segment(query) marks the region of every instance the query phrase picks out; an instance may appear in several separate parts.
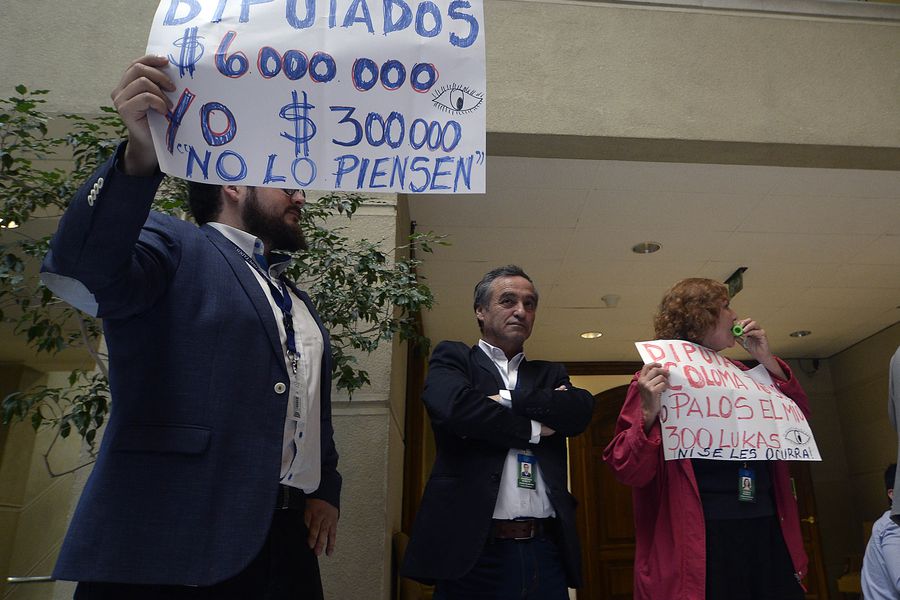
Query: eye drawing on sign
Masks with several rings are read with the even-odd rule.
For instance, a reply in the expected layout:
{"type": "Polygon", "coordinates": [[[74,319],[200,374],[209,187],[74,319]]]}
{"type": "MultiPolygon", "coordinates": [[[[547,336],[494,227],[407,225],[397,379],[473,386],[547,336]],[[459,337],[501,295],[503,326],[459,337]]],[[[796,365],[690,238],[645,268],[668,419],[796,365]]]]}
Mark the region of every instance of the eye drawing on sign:
{"type": "Polygon", "coordinates": [[[784,434],[784,438],[793,443],[797,445],[806,445],[811,439],[810,435],[798,429],[791,429],[784,434]]]}
{"type": "Polygon", "coordinates": [[[198,26],[186,28],[184,32],[184,36],[171,42],[173,46],[180,49],[180,55],[178,60],[172,53],[167,57],[172,65],[179,68],[179,77],[184,78],[186,71],[193,78],[195,66],[204,53],[204,48],[200,41],[203,37],[197,35],[198,26]]]}
{"type": "Polygon", "coordinates": [[[475,91],[467,87],[456,84],[449,84],[438,89],[434,94],[432,98],[432,102],[435,107],[451,114],[466,114],[473,111],[481,105],[484,100],[484,94],[475,91]]]}

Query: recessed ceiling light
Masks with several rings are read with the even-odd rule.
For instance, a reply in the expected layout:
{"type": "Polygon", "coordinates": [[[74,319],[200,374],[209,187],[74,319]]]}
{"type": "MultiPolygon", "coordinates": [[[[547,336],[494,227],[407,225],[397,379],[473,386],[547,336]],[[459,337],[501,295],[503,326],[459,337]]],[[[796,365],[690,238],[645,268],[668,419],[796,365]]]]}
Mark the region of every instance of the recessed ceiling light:
{"type": "Polygon", "coordinates": [[[657,242],[651,241],[644,241],[633,246],[632,249],[633,252],[639,254],[648,254],[658,252],[661,248],[661,244],[657,242]]]}
{"type": "Polygon", "coordinates": [[[603,334],[598,331],[587,331],[581,333],[580,336],[585,339],[595,339],[600,338],[603,334]]]}
{"type": "Polygon", "coordinates": [[[799,338],[805,337],[811,335],[812,332],[808,330],[796,330],[798,331],[791,332],[789,335],[790,337],[799,338]]]}

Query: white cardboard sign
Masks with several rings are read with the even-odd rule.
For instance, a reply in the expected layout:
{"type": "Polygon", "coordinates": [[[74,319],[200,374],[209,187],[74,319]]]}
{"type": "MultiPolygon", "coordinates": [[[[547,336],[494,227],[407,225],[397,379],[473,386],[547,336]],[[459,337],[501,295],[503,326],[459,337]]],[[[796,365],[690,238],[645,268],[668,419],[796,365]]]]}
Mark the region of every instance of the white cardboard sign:
{"type": "Polygon", "coordinates": [[[645,365],[656,361],[669,369],[669,388],[661,397],[662,407],[659,416],[665,460],[699,458],[725,460],[794,460],[817,461],[821,458],[808,421],[794,401],[782,394],[763,365],[744,371],[714,351],[690,342],[679,340],[656,340],[635,343],[645,365]]]}
{"type": "Polygon", "coordinates": [[[169,58],[168,72],[178,87],[171,97],[175,107],[164,117],[151,112],[150,124],[161,169],[170,175],[200,182],[325,190],[415,193],[484,193],[485,181],[485,39],[482,0],[162,0],[155,15],[146,51],[169,58]]]}

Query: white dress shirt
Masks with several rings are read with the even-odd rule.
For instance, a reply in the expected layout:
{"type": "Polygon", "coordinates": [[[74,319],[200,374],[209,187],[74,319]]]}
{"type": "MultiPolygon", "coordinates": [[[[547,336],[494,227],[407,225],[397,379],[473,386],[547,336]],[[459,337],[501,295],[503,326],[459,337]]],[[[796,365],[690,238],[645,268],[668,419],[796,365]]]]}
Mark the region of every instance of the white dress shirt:
{"type": "MultiPolygon", "coordinates": [[[[493,515],[493,519],[540,518],[554,517],[555,513],[549,500],[539,461],[534,465],[535,489],[520,488],[517,484],[520,466],[518,456],[523,450],[514,448],[509,450],[505,460],[501,477],[500,487],[493,515]]],[[[491,360],[498,370],[507,389],[500,390],[501,404],[511,408],[511,396],[510,391],[516,388],[519,367],[524,358],[524,353],[520,353],[508,360],[503,350],[493,346],[482,339],[479,343],[479,347],[491,360]]],[[[531,420],[531,444],[536,444],[540,442],[541,423],[531,420]]]]}
{"type": "MultiPolygon", "coordinates": [[[[269,266],[269,282],[258,270],[248,263],[247,267],[254,275],[268,300],[274,316],[289,378],[287,410],[283,435],[283,445],[280,483],[300,489],[307,493],[315,491],[319,486],[321,478],[321,463],[320,396],[322,359],[324,348],[324,341],[317,324],[303,301],[285,285],[285,289],[292,299],[291,313],[298,353],[297,373],[293,374],[286,346],[287,336],[281,310],[272,292],[272,285],[278,286],[278,278],[290,261],[282,261],[269,266]]],[[[208,223],[251,257],[256,253],[262,254],[263,242],[251,234],[221,223],[208,223]]]]}

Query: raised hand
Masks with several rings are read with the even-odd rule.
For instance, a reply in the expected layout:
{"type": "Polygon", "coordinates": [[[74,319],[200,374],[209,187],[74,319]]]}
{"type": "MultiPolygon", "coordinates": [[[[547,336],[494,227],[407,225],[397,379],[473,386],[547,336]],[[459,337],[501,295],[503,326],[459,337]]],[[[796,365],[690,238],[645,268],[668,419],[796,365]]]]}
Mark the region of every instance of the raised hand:
{"type": "Polygon", "coordinates": [[[164,116],[174,105],[164,92],[176,90],[175,85],[163,69],[168,63],[168,58],[152,55],[146,55],[131,63],[124,73],[118,85],[111,93],[113,104],[125,124],[129,134],[122,167],[128,175],[146,176],[154,173],[158,165],[152,141],[147,115],[151,109],[164,116]]]}
{"type": "Polygon", "coordinates": [[[661,407],[661,395],[669,386],[669,371],[659,363],[654,362],[643,366],[637,381],[637,386],[640,394],[644,428],[645,433],[649,433],[655,423],[661,407]]]}

